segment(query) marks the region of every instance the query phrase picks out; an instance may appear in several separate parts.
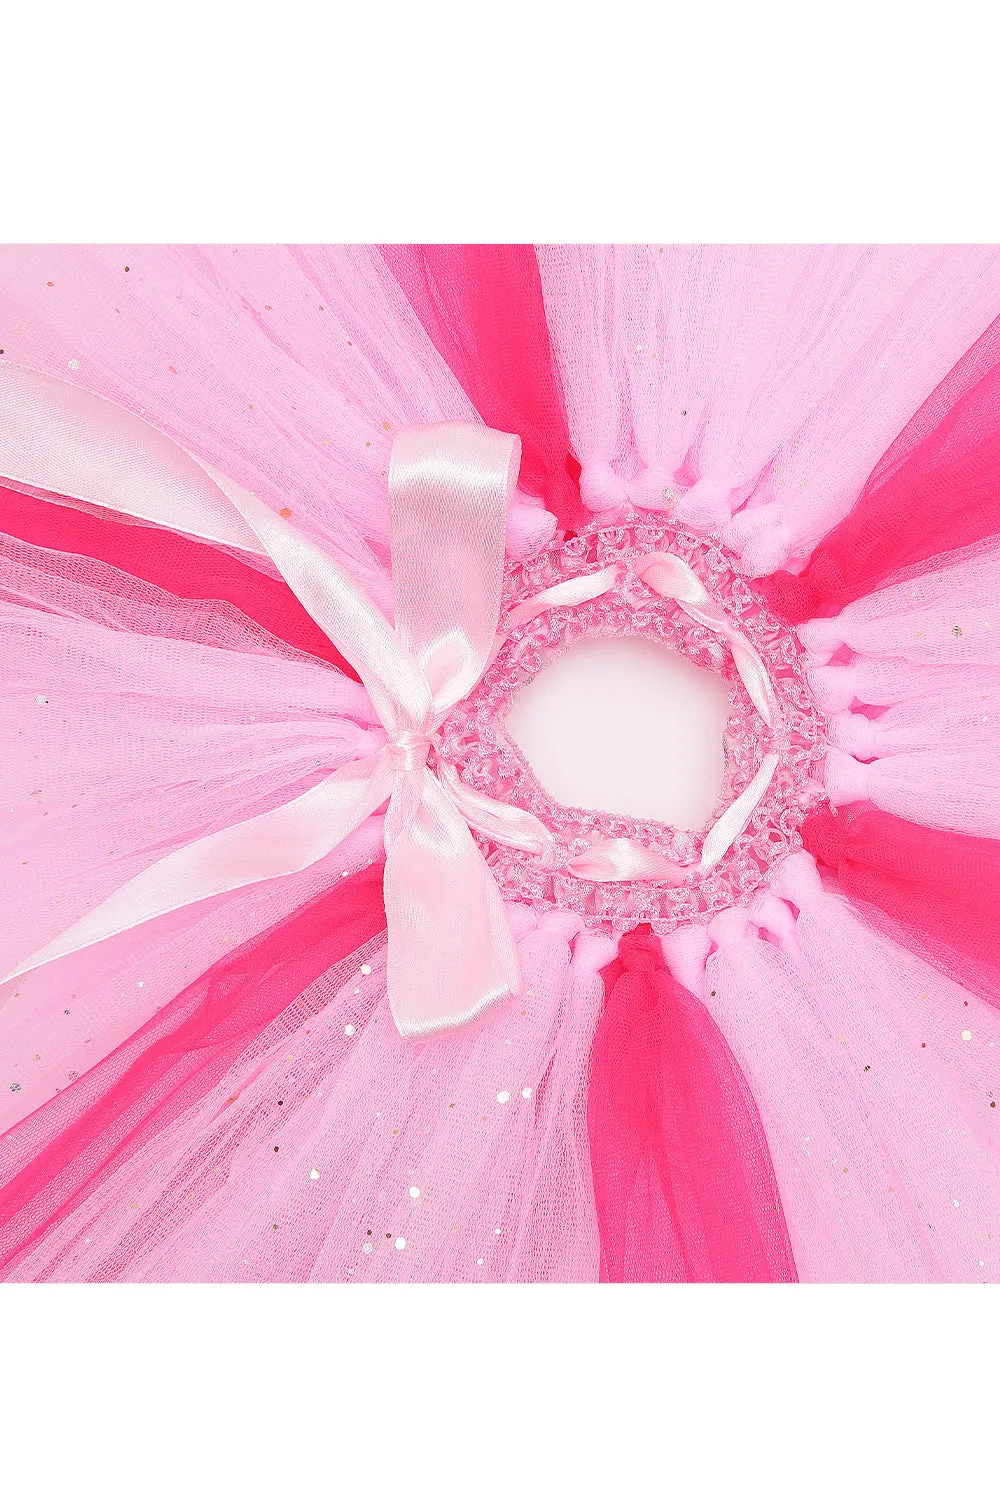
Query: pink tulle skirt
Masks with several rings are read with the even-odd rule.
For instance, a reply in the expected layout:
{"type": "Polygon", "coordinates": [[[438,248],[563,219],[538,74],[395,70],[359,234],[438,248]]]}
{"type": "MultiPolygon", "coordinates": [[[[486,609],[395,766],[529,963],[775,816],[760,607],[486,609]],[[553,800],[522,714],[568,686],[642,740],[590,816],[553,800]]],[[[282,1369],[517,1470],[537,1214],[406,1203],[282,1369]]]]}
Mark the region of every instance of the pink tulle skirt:
{"type": "Polygon", "coordinates": [[[654,516],[718,545],[760,593],[760,643],[796,627],[805,704],[823,725],[810,809],[747,899],[673,924],[601,922],[570,900],[506,899],[522,989],[467,1025],[421,1039],[400,1035],[388,1003],[382,819],[378,813],[307,870],[210,897],[16,977],[0,989],[0,1268],[10,1281],[234,1282],[1000,1281],[999,944],[994,913],[1000,868],[1000,251],[985,247],[54,247],[0,251],[1,401],[27,381],[57,382],[34,464],[0,445],[0,789],[3,886],[0,968],[6,974],[163,856],[296,797],[385,743],[368,691],[266,556],[161,523],[107,490],[70,481],[83,465],[60,400],[86,415],[111,402],[128,427],[135,493],[194,494],[204,464],[250,492],[338,563],[391,618],[393,606],[387,472],[399,428],[454,420],[519,435],[523,458],[504,533],[511,566],[590,527],[654,516]]]}

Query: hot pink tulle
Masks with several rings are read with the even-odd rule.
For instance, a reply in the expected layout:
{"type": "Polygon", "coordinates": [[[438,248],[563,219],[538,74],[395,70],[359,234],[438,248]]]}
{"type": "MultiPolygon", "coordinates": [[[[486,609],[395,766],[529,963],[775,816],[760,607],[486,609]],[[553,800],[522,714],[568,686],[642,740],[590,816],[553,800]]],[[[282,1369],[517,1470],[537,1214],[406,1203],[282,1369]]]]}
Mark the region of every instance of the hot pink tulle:
{"type": "Polygon", "coordinates": [[[477,1027],[415,1045],[396,1033],[385,999],[384,946],[376,940],[343,965],[321,975],[243,1051],[235,1065],[133,1154],[119,1152],[92,1191],[77,1194],[45,1231],[18,1253],[15,1276],[20,1280],[239,1281],[534,1281],[596,1280],[600,1247],[590,1184],[586,1119],[586,1068],[603,989],[593,963],[607,948],[577,934],[578,922],[524,915],[520,951],[526,984],[520,1001],[492,1010],[477,1027]]]}
{"type": "Polygon", "coordinates": [[[45,549],[90,557],[110,566],[102,581],[107,589],[118,585],[126,597],[135,577],[179,598],[225,602],[268,632],[298,649],[331,663],[356,681],[358,676],[304,609],[284,580],[272,577],[223,550],[172,531],[135,524],[108,511],[96,513],[10,489],[0,488],[0,532],[45,549]]]}
{"type": "Polygon", "coordinates": [[[779,573],[765,585],[773,607],[785,618],[798,622],[835,613],[881,586],[894,573],[994,534],[1000,526],[997,496],[1000,485],[1000,322],[995,321],[928,398],[876,466],[852,511],[820,542],[801,574],[779,573]]]}
{"type": "Polygon", "coordinates": [[[795,1281],[796,1274],[773,1171],[756,1106],[730,1051],[704,1006],[666,970],[659,940],[636,933],[622,938],[617,958],[604,974],[607,997],[594,1040],[588,1106],[591,1163],[601,1249],[601,1280],[613,1282],[665,1282],[698,1281],[750,1282],[795,1281]]]}
{"type": "Polygon", "coordinates": [[[376,864],[319,896],[300,911],[219,961],[80,1079],[5,1135],[0,1196],[0,1267],[15,1273],[22,1257],[116,1171],[151,1146],[156,1136],[191,1108],[271,1030],[277,1036],[300,1020],[300,998],[316,980],[348,957],[356,970],[359,952],[384,928],[381,866],[376,864]]]}
{"type": "Polygon", "coordinates": [[[564,529],[574,529],[587,517],[580,504],[577,463],[572,459],[563,398],[553,363],[535,251],[530,245],[396,245],[383,247],[382,253],[440,355],[450,367],[485,423],[498,430],[518,433],[523,443],[518,490],[540,498],[564,529]]]}
{"type": "Polygon", "coordinates": [[[991,1003],[1000,1005],[1000,931],[996,919],[997,893],[1000,889],[1000,841],[931,829],[870,807],[851,807],[835,816],[827,807],[808,818],[802,828],[803,843],[822,866],[835,875],[838,887],[862,909],[869,921],[884,917],[886,930],[991,1003]]]}

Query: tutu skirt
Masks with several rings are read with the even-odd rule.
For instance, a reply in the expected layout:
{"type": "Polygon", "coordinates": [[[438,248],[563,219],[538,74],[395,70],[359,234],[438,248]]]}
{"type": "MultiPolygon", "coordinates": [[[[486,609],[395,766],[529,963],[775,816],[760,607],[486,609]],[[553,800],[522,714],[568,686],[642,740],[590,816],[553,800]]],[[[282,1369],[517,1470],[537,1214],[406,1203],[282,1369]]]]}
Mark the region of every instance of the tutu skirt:
{"type": "MultiPolygon", "coordinates": [[[[144,247],[9,247],[0,253],[0,304],[12,333],[0,361],[0,656],[3,909],[0,1008],[0,1268],[11,1281],[173,1282],[1000,1281],[999,950],[995,919],[1000,860],[1000,255],[991,247],[144,247]],[[405,781],[416,745],[389,728],[377,686],[280,559],[221,508],[220,493],[245,496],[361,592],[409,650],[401,520],[389,506],[403,430],[482,426],[520,438],[520,466],[497,532],[506,582],[489,659],[417,747],[446,788],[450,755],[467,792],[539,819],[564,862],[544,865],[467,812],[520,981],[460,1025],[403,1035],[394,1003],[398,803],[381,801],[322,856],[277,877],[230,886],[27,968],[26,962],[161,862],[390,754],[405,781]],[[724,799],[704,830],[667,830],[551,803],[498,730],[502,697],[586,634],[614,633],[622,624],[724,674],[731,690],[724,799]]],[[[434,957],[420,983],[450,994],[464,973],[458,917],[427,924],[434,957]]],[[[443,598],[458,536],[417,536],[443,598]]]]}

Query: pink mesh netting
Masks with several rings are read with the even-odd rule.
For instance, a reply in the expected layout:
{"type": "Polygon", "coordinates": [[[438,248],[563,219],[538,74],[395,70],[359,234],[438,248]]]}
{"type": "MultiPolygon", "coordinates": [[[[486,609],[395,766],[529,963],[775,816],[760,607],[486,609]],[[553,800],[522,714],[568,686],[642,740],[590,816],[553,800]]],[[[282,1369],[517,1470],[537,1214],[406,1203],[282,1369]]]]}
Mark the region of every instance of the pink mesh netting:
{"type": "Polygon", "coordinates": [[[896,582],[849,605],[837,617],[809,621],[798,632],[818,662],[848,656],[847,665],[813,668],[821,688],[833,693],[838,703],[849,690],[859,709],[834,711],[828,726],[832,748],[825,766],[826,791],[835,806],[868,801],[888,812],[936,828],[995,837],[1000,833],[1000,743],[994,691],[1000,658],[1000,624],[995,607],[1000,571],[1000,542],[988,540],[949,555],[927,572],[912,566],[896,582]],[[860,671],[874,677],[876,699],[888,700],[867,714],[860,671]]]}
{"type": "MultiPolygon", "coordinates": [[[[0,557],[0,616],[5,644],[2,666],[5,712],[0,729],[0,785],[7,814],[1,835],[7,882],[0,960],[4,972],[169,849],[272,805],[359,753],[373,740],[370,706],[362,688],[331,665],[295,651],[225,603],[179,599],[97,561],[6,539],[0,557]]],[[[316,867],[275,892],[255,888],[173,917],[14,983],[4,1011],[6,1085],[0,1098],[0,1120],[16,1119],[63,1087],[225,951],[231,939],[269,924],[331,878],[332,869],[316,867]]],[[[378,844],[374,826],[329,862],[337,872],[358,866],[378,844]]]]}
{"type": "Polygon", "coordinates": [[[377,598],[385,593],[388,527],[385,479],[394,431],[406,423],[475,419],[475,411],[455,377],[438,355],[376,248],[242,246],[6,246],[0,258],[0,301],[5,311],[5,358],[75,384],[134,412],[271,505],[292,510],[297,525],[321,540],[377,598]]]}
{"type": "Polygon", "coordinates": [[[128,593],[136,577],[182,599],[222,601],[291,646],[332,663],[357,682],[357,675],[311,618],[286,583],[221,549],[159,527],[153,533],[107,511],[93,512],[10,489],[0,488],[0,533],[53,551],[82,555],[111,565],[102,578],[102,587],[128,593]]]}
{"type": "Polygon", "coordinates": [[[133,1160],[243,1057],[269,1025],[292,1026],[298,1021],[297,996],[320,976],[370,941],[384,926],[381,865],[375,865],[322,894],[289,919],[225,957],[155,1013],[124,1042],[44,1108],[40,1108],[5,1136],[0,1201],[0,1259],[6,1269],[16,1269],[25,1252],[126,1161],[133,1160]]]}
{"type": "Polygon", "coordinates": [[[859,805],[844,809],[835,817],[827,807],[806,820],[802,830],[804,845],[835,878],[839,888],[858,905],[869,922],[877,924],[991,1003],[1000,1005],[1000,937],[996,922],[996,893],[1000,885],[1000,841],[928,828],[869,806],[859,805]]]}

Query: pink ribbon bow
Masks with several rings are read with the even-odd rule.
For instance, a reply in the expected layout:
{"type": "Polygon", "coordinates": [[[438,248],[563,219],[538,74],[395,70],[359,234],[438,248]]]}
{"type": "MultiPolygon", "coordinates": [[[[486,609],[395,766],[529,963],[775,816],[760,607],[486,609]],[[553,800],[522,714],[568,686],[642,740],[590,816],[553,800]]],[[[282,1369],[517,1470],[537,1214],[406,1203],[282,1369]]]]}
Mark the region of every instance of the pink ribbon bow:
{"type": "Polygon", "coordinates": [[[389,475],[395,618],[394,628],[340,566],[298,531],[245,491],[225,484],[224,492],[314,619],[360,675],[389,739],[373,757],[346,765],[292,801],[178,849],[131,880],[12,973],[8,979],[202,899],[303,870],[322,858],[386,802],[384,887],[388,934],[388,995],[395,1022],[403,1036],[422,1036],[464,1024],[520,988],[517,954],[498,888],[470,831],[475,828],[496,842],[544,855],[552,846],[551,835],[532,814],[474,792],[434,757],[435,735],[447,712],[470,692],[486,667],[495,643],[499,613],[507,507],[520,463],[520,439],[473,424],[447,423],[400,430],[394,444],[389,475]]]}

